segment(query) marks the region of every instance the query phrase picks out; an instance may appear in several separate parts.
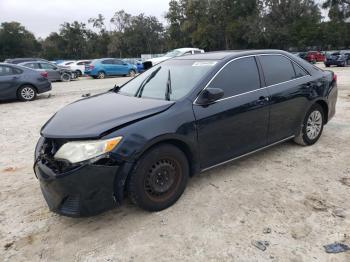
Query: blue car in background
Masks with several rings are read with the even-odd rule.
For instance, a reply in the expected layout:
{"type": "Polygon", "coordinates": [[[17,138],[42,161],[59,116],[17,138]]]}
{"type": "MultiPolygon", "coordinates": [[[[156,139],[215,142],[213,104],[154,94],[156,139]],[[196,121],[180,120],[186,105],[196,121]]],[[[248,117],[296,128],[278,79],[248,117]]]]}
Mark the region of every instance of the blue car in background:
{"type": "Polygon", "coordinates": [[[103,59],[98,59],[94,60],[88,65],[86,65],[85,70],[85,74],[90,76],[96,79],[102,79],[106,77],[107,76],[126,76],[133,77],[136,75],[137,71],[137,67],[134,65],[128,63],[120,59],[112,58],[101,58],[103,59]]]}
{"type": "Polygon", "coordinates": [[[136,66],[137,68],[137,73],[141,73],[145,71],[144,66],[142,61],[135,58],[126,58],[128,59],[123,59],[124,62],[125,60],[125,62],[136,66]]]}

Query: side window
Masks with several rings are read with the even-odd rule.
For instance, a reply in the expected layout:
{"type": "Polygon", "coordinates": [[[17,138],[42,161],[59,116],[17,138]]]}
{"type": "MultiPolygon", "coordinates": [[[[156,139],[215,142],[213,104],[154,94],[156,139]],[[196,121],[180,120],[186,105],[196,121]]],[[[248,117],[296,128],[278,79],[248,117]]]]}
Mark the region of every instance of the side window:
{"type": "Polygon", "coordinates": [[[296,74],[295,78],[299,78],[305,76],[307,76],[308,75],[305,70],[301,68],[298,64],[294,63],[293,64],[295,72],[295,76],[296,74]]]}
{"type": "Polygon", "coordinates": [[[76,64],[78,65],[84,65],[84,62],[80,62],[78,63],[76,64]]]}
{"type": "Polygon", "coordinates": [[[256,62],[254,57],[248,57],[236,60],[228,64],[214,79],[209,86],[215,88],[221,88],[224,92],[224,97],[228,97],[236,95],[255,90],[260,88],[260,80],[256,62]]]}
{"type": "Polygon", "coordinates": [[[262,66],[265,77],[266,83],[268,86],[288,81],[294,79],[295,79],[295,74],[294,69],[292,65],[292,62],[287,58],[283,56],[279,55],[263,55],[259,57],[262,66]]]}
{"type": "Polygon", "coordinates": [[[202,52],[198,50],[194,50],[194,54],[201,54],[202,52]]]}
{"type": "Polygon", "coordinates": [[[115,59],[114,62],[114,64],[118,65],[122,65],[125,63],[123,61],[115,59]]]}
{"type": "Polygon", "coordinates": [[[0,76],[4,76],[13,75],[14,73],[11,67],[5,66],[0,66],[0,76]]]}
{"type": "Polygon", "coordinates": [[[44,69],[51,70],[55,70],[56,68],[56,67],[50,64],[46,63],[40,63],[41,68],[44,69]]]}
{"type": "Polygon", "coordinates": [[[114,64],[114,59],[106,59],[108,60],[104,60],[103,59],[102,64],[114,64]]]}
{"type": "Polygon", "coordinates": [[[39,65],[36,63],[28,63],[26,64],[25,65],[25,66],[33,69],[39,69],[39,65]]]}

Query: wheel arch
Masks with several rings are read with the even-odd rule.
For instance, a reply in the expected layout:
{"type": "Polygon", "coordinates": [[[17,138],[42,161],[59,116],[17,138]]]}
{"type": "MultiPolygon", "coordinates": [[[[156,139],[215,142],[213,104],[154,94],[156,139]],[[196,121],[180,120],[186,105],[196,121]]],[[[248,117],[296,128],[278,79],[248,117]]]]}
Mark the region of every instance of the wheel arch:
{"type": "Polygon", "coordinates": [[[192,176],[198,172],[199,170],[199,160],[195,149],[187,142],[182,139],[175,137],[162,137],[164,138],[157,139],[148,144],[138,155],[137,153],[136,161],[143,155],[153,148],[162,144],[170,144],[180,149],[185,155],[188,161],[190,169],[190,176],[192,176]]]}
{"type": "Polygon", "coordinates": [[[38,88],[34,85],[31,83],[21,83],[23,84],[19,85],[16,91],[17,97],[18,95],[18,93],[21,88],[25,86],[30,86],[34,88],[37,94],[38,94],[38,88]]]}
{"type": "Polygon", "coordinates": [[[318,104],[322,107],[324,115],[325,124],[329,123],[328,122],[328,118],[329,108],[327,102],[323,100],[318,100],[313,104],[318,104]]]}
{"type": "Polygon", "coordinates": [[[150,150],[160,145],[165,144],[170,144],[175,146],[181,150],[185,155],[188,161],[190,169],[190,177],[191,177],[198,173],[200,169],[200,165],[199,158],[197,154],[195,149],[187,142],[182,139],[175,137],[160,137],[162,138],[155,139],[149,143],[138,153],[136,155],[131,162],[125,162],[121,167],[121,169],[115,177],[114,186],[114,196],[117,202],[117,203],[121,203],[124,197],[124,192],[125,194],[127,180],[133,171],[138,160],[142,156],[150,150]]]}

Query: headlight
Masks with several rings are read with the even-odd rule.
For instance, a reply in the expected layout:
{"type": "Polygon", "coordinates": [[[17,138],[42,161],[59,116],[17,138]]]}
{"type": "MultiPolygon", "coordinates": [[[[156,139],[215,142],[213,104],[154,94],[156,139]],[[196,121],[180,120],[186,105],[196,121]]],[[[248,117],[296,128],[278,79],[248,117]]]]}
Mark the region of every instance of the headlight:
{"type": "Polygon", "coordinates": [[[56,153],[54,157],[56,159],[63,159],[67,160],[72,163],[77,163],[86,160],[94,158],[109,152],[113,150],[119,143],[122,139],[122,137],[118,137],[110,139],[105,140],[87,141],[79,141],[69,142],[63,145],[56,153]]]}

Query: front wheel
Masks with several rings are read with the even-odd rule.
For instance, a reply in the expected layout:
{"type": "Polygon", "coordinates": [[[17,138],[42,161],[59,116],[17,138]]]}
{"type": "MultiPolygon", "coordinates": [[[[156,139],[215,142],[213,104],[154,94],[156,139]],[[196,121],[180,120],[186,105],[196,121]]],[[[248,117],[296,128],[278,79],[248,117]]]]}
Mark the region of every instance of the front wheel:
{"type": "Polygon", "coordinates": [[[156,147],[146,152],[138,161],[133,171],[128,179],[127,186],[128,195],[132,201],[140,207],[148,211],[158,211],[163,210],[171,206],[180,198],[186,187],[189,175],[189,166],[187,158],[183,152],[178,148],[172,145],[165,144],[156,147]]]}
{"type": "Polygon", "coordinates": [[[304,120],[299,136],[294,139],[294,140],[297,144],[304,145],[312,145],[316,143],[319,139],[322,134],[324,125],[324,113],[323,108],[318,104],[316,104],[311,107],[304,120]]]}

